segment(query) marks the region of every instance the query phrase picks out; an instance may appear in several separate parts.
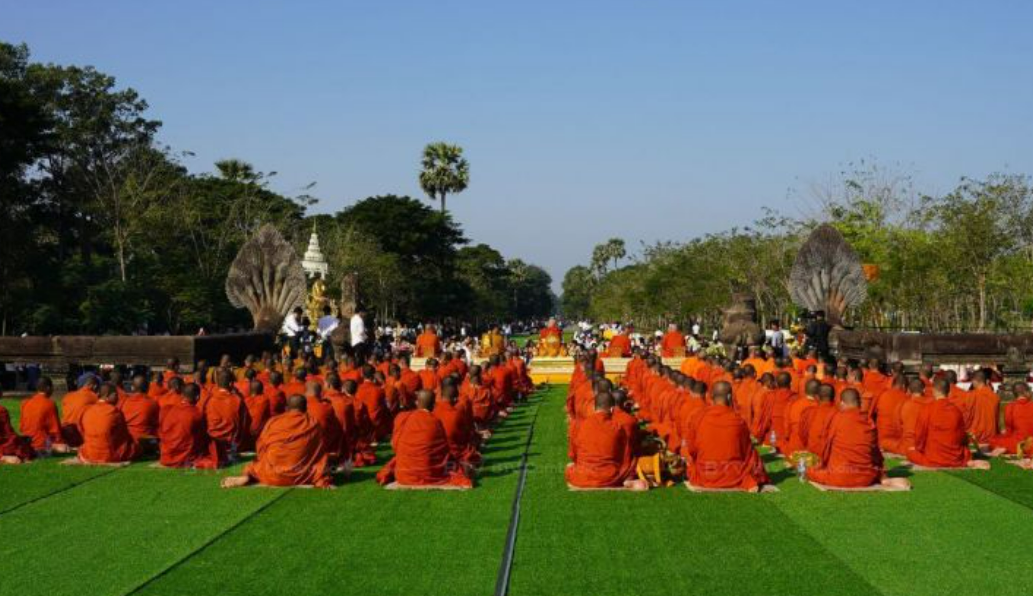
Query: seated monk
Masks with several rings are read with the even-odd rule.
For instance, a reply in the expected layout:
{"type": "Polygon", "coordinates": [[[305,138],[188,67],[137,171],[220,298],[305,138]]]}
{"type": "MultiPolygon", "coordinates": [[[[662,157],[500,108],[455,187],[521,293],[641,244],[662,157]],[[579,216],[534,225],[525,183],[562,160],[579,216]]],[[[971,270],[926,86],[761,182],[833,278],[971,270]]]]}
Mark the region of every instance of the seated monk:
{"type": "Polygon", "coordinates": [[[377,475],[378,483],[385,485],[395,482],[404,486],[453,486],[472,489],[472,481],[465,473],[461,465],[452,457],[445,429],[440,420],[434,416],[435,394],[427,389],[417,392],[417,409],[402,412],[395,419],[391,440],[395,455],[377,475]]]}
{"type": "Polygon", "coordinates": [[[942,377],[933,379],[932,386],[933,402],[925,407],[919,415],[916,426],[915,445],[906,455],[912,463],[929,468],[989,468],[989,462],[982,460],[972,460],[962,412],[947,399],[949,394],[949,382],[942,377]]]}
{"type": "Polygon", "coordinates": [[[324,447],[324,451],[328,457],[331,465],[336,465],[342,453],[346,451],[347,439],[344,435],[343,427],[339,419],[331,401],[323,395],[323,385],[315,381],[309,381],[306,388],[307,414],[321,427],[324,447]]]}
{"type": "Polygon", "coordinates": [[[99,386],[99,379],[94,374],[87,374],[81,381],[78,390],[66,394],[61,403],[61,432],[65,443],[72,447],[77,447],[82,444],[81,425],[81,417],[89,407],[97,403],[98,399],[96,392],[99,386]]]}
{"type": "Polygon", "coordinates": [[[801,431],[801,423],[805,412],[811,408],[816,407],[818,394],[821,383],[815,378],[810,378],[804,384],[804,389],[802,397],[793,400],[787,409],[786,416],[786,433],[779,451],[787,455],[807,451],[806,436],[801,431]]]}
{"type": "Polygon", "coordinates": [[[479,432],[488,432],[489,427],[496,415],[494,399],[490,388],[482,382],[482,370],[480,366],[474,365],[470,369],[466,382],[463,387],[467,399],[470,404],[474,423],[479,432]]]}
{"type": "Polygon", "coordinates": [[[626,461],[629,438],[622,427],[611,418],[615,400],[612,395],[606,392],[595,395],[593,414],[583,419],[577,419],[570,425],[569,456],[572,461],[564,471],[568,485],[579,488],[626,488],[639,491],[649,490],[646,482],[635,477],[635,467],[626,461]]]}
{"type": "Polygon", "coordinates": [[[270,486],[286,486],[311,485],[322,488],[334,488],[330,472],[330,466],[324,445],[323,431],[318,423],[306,413],[307,399],[301,395],[291,395],[287,400],[285,413],[272,417],[265,426],[257,442],[255,460],[247,465],[242,476],[223,478],[221,486],[225,488],[239,487],[254,483],[270,486]]]}
{"type": "Polygon", "coordinates": [[[453,381],[450,377],[442,383],[441,392],[441,399],[437,401],[433,410],[433,415],[443,424],[452,457],[462,465],[468,468],[468,473],[481,466],[482,458],[478,450],[479,436],[476,434],[472,418],[467,410],[457,407],[458,395],[458,388],[453,381]]]}
{"type": "Polygon", "coordinates": [[[272,409],[263,382],[253,378],[249,382],[249,387],[243,398],[250,422],[248,431],[241,446],[241,451],[251,451],[254,447],[256,441],[265,425],[272,415],[272,409]]]}
{"type": "Polygon", "coordinates": [[[199,407],[205,416],[206,428],[218,456],[218,466],[224,466],[236,460],[238,450],[250,427],[249,415],[243,399],[233,391],[234,373],[227,369],[221,369],[216,376],[217,386],[200,401],[199,407]]]}
{"type": "Polygon", "coordinates": [[[632,346],[629,334],[629,330],[625,329],[620,334],[616,335],[610,340],[607,352],[609,357],[613,357],[626,358],[631,356],[632,350],[632,346]]]}
{"type": "Polygon", "coordinates": [[[786,413],[789,406],[795,397],[794,393],[791,387],[792,379],[788,372],[779,372],[775,377],[775,389],[764,393],[759,405],[754,411],[754,424],[751,430],[752,434],[759,441],[765,442],[770,446],[777,449],[785,444],[779,441],[787,433],[786,413]]]}
{"type": "MultiPolygon", "coordinates": [[[[161,466],[173,468],[215,468],[217,463],[215,454],[210,451],[210,442],[204,427],[204,416],[196,406],[200,393],[199,387],[194,382],[186,385],[176,394],[179,399],[178,403],[166,405],[161,411],[158,433],[160,444],[160,453],[159,462],[161,466]]],[[[183,382],[176,376],[173,380],[183,382]]]]}
{"type": "Polygon", "coordinates": [[[130,394],[118,403],[118,407],[122,412],[131,435],[139,443],[145,440],[153,440],[157,435],[160,408],[156,400],[148,396],[148,380],[142,375],[135,375],[132,380],[130,394]]]}
{"type": "Polygon", "coordinates": [[[438,372],[439,366],[439,362],[434,358],[428,358],[425,363],[423,369],[418,372],[420,383],[422,389],[436,392],[439,388],[440,382],[440,376],[438,372]]]}
{"type": "Polygon", "coordinates": [[[918,418],[922,410],[929,404],[933,402],[933,398],[926,396],[926,385],[921,379],[915,378],[908,382],[907,395],[903,402],[898,405],[897,411],[894,415],[899,421],[900,436],[898,440],[882,441],[880,436],[880,446],[887,452],[900,455],[904,457],[914,446],[918,418]]]}
{"type": "Polygon", "coordinates": [[[909,486],[908,480],[901,478],[885,478],[882,455],[875,427],[861,409],[862,397],[857,388],[846,388],[840,396],[840,411],[829,420],[822,449],[819,453],[820,463],[806,472],[807,479],[823,485],[846,488],[861,488],[878,484],[903,487],[909,486]]]}
{"type": "Polygon", "coordinates": [[[800,427],[799,432],[805,443],[806,451],[817,455],[821,453],[825,443],[824,433],[828,426],[828,420],[838,412],[835,402],[835,388],[830,384],[824,383],[819,386],[817,394],[817,404],[814,408],[810,408],[801,414],[800,427]]]}
{"type": "MultiPolygon", "coordinates": [[[[36,453],[32,448],[30,438],[18,435],[11,424],[9,412],[4,406],[0,405],[0,463],[7,464],[19,464],[34,458],[36,453]]],[[[0,389],[0,397],[2,397],[2,389],[0,389]]]]}
{"type": "Polygon", "coordinates": [[[371,424],[370,433],[367,439],[372,445],[387,438],[391,431],[392,425],[392,417],[387,405],[385,392],[382,386],[375,381],[376,369],[371,365],[367,364],[362,366],[361,370],[363,381],[357,388],[356,397],[357,404],[365,410],[371,424]]]}
{"type": "Polygon", "coordinates": [[[108,382],[100,386],[98,403],[90,407],[83,415],[81,423],[83,436],[83,444],[78,451],[78,461],[87,464],[112,464],[128,462],[139,455],[138,443],[132,436],[122,412],[117,406],[119,399],[117,389],[108,382]]]}
{"type": "Polygon", "coordinates": [[[45,454],[51,451],[63,453],[68,451],[68,446],[64,442],[61,430],[61,426],[56,405],[51,397],[53,393],[53,383],[49,377],[43,377],[37,383],[37,392],[31,397],[23,401],[20,406],[20,431],[22,435],[29,437],[34,450],[45,454]]]}
{"type": "Polygon", "coordinates": [[[972,378],[973,384],[971,391],[972,397],[972,415],[967,430],[975,439],[979,445],[988,445],[991,439],[997,435],[999,419],[1000,399],[988,383],[984,371],[975,371],[972,378]]]}
{"type": "MultiPolygon", "coordinates": [[[[1007,454],[1017,454],[1019,444],[1033,437],[1033,403],[1029,386],[1025,383],[1014,383],[1013,390],[1016,398],[1005,406],[1005,414],[1004,433],[991,438],[990,445],[993,450],[991,455],[996,456],[1007,454]]],[[[1027,447],[1025,457],[1031,457],[1027,447]]]]}
{"type": "Polygon", "coordinates": [[[611,413],[613,421],[624,430],[627,439],[624,460],[624,466],[635,467],[638,458],[641,454],[642,434],[635,416],[631,414],[632,403],[626,391],[622,389],[618,389],[611,392],[615,403],[611,413]]]}
{"type": "Polygon", "coordinates": [[[661,357],[666,358],[681,357],[685,355],[686,345],[685,337],[678,330],[677,324],[672,323],[668,325],[668,330],[662,337],[660,346],[661,350],[661,357]]]}
{"type": "Polygon", "coordinates": [[[417,357],[428,358],[432,358],[438,356],[441,352],[441,343],[433,325],[427,324],[423,332],[417,337],[415,344],[415,353],[417,357]]]}
{"type": "MultiPolygon", "coordinates": [[[[175,376],[166,381],[168,390],[156,399],[159,407],[159,412],[168,406],[177,405],[181,402],[183,397],[182,393],[185,386],[184,380],[180,376],[175,376]]],[[[198,395],[200,395],[200,389],[198,386],[198,395]]]]}
{"type": "Polygon", "coordinates": [[[872,403],[869,417],[876,425],[881,450],[896,453],[903,453],[903,451],[898,451],[903,432],[900,416],[901,408],[908,398],[906,377],[897,374],[893,378],[891,387],[876,396],[872,403]]]}
{"type": "Polygon", "coordinates": [[[761,458],[751,442],[749,430],[743,420],[731,407],[732,399],[731,385],[725,381],[719,381],[713,386],[710,405],[695,411],[683,438],[688,480],[695,488],[738,489],[750,492],[758,492],[763,485],[770,483],[761,458]]]}

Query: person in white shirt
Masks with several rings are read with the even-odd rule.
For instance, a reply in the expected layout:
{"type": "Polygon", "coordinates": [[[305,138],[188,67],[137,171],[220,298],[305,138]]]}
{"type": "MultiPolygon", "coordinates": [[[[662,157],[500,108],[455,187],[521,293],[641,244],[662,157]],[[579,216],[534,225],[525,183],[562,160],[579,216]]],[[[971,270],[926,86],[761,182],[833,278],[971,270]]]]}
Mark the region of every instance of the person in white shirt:
{"type": "Polygon", "coordinates": [[[335,355],[333,346],[330,338],[333,333],[339,326],[340,322],[338,318],[332,314],[331,306],[325,306],[323,310],[323,315],[317,322],[317,334],[322,342],[322,353],[324,361],[333,360],[335,355]]]}
{"type": "Polygon", "coordinates": [[[296,307],[284,320],[281,333],[286,336],[291,352],[291,356],[296,356],[299,348],[298,340],[298,336],[302,328],[301,322],[303,314],[302,307],[296,307]]]}
{"type": "Polygon", "coordinates": [[[364,309],[358,308],[350,320],[350,341],[356,358],[360,363],[365,363],[368,345],[368,336],[364,316],[364,309]]]}

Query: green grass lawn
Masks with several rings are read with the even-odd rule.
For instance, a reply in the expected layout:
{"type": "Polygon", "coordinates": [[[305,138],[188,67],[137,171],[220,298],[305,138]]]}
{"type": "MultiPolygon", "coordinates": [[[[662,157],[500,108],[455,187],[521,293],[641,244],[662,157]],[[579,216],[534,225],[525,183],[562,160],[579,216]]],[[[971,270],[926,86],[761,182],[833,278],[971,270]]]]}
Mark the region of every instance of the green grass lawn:
{"type": "MultiPolygon", "coordinates": [[[[694,494],[679,486],[642,493],[568,493],[562,476],[566,460],[565,387],[555,387],[507,419],[486,448],[486,467],[475,491],[402,493],[385,491],[373,482],[374,470],[361,470],[336,491],[252,488],[230,491],[217,489],[220,474],[152,469],[145,463],[118,470],[61,467],[53,460],[0,468],[0,595],[67,594],[491,594],[498,571],[526,433],[539,407],[531,449],[510,594],[983,594],[1033,594],[1026,544],[1033,531],[1033,475],[997,461],[991,472],[915,473],[911,493],[829,494],[801,484],[776,461],[768,465],[782,492],[762,495],[694,494]]],[[[16,419],[18,406],[4,400],[16,419]]]]}

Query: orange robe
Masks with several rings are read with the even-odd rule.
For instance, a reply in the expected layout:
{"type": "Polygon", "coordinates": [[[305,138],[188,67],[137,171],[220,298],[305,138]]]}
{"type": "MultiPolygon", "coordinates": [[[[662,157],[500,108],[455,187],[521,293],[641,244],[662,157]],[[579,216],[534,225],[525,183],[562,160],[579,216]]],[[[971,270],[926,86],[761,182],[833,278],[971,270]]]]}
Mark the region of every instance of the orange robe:
{"type": "Polygon", "coordinates": [[[364,409],[371,423],[367,440],[371,442],[377,442],[386,438],[391,433],[392,421],[391,414],[388,408],[383,388],[374,383],[368,382],[362,384],[357,390],[355,398],[358,405],[364,409]]]}
{"type": "Polygon", "coordinates": [[[1007,453],[1015,454],[1019,443],[1033,436],[1033,402],[1024,395],[1005,405],[1005,432],[990,439],[990,443],[993,448],[1004,448],[1007,453]]]}
{"type": "Polygon", "coordinates": [[[614,408],[612,412],[612,419],[624,432],[627,438],[624,456],[622,463],[622,467],[628,469],[634,469],[636,465],[641,443],[641,432],[636,418],[621,408],[614,408]]]}
{"type": "Polygon", "coordinates": [[[31,440],[27,437],[19,436],[11,425],[9,411],[0,404],[0,455],[7,456],[15,456],[25,460],[34,458],[35,453],[31,446],[31,440]]]}
{"type": "Polygon", "coordinates": [[[395,455],[377,475],[377,481],[385,485],[395,481],[402,485],[414,486],[445,485],[472,487],[472,481],[465,475],[452,457],[445,429],[440,420],[428,411],[420,409],[400,413],[395,422],[391,440],[395,455]]]}
{"type": "Polygon", "coordinates": [[[684,441],[687,460],[687,474],[690,482],[697,487],[751,490],[770,482],[758,453],[751,443],[749,430],[742,418],[729,407],[722,405],[712,405],[696,411],[691,421],[684,441]]]}
{"type": "Polygon", "coordinates": [[[821,455],[825,442],[825,432],[828,427],[829,420],[838,413],[838,408],[831,402],[818,402],[814,408],[807,409],[801,416],[800,431],[801,436],[805,438],[806,451],[817,455],[821,455]]]}
{"type": "Polygon", "coordinates": [[[625,459],[629,440],[623,428],[613,420],[611,414],[604,412],[593,412],[591,416],[575,422],[570,430],[569,445],[569,456],[573,463],[566,468],[565,473],[566,481],[573,486],[584,488],[620,487],[634,472],[634,468],[629,466],[625,459]]]}
{"type": "Polygon", "coordinates": [[[905,455],[914,448],[918,418],[924,408],[933,402],[933,398],[921,397],[916,398],[912,397],[900,404],[898,416],[900,421],[901,431],[901,438],[896,444],[890,443],[884,447],[887,451],[901,455],[905,455]]]}
{"type": "Polygon", "coordinates": [[[900,388],[892,387],[878,395],[873,402],[869,417],[875,422],[881,449],[897,453],[904,453],[896,450],[899,446],[903,431],[900,418],[900,411],[903,405],[909,398],[908,394],[900,388]]]}
{"type": "Polygon", "coordinates": [[[776,448],[787,432],[786,421],[786,411],[795,396],[790,388],[773,389],[765,393],[761,402],[759,412],[754,411],[754,424],[751,430],[754,437],[776,448]],[[776,444],[772,444],[771,437],[771,432],[775,433],[776,444]]]}
{"type": "Polygon", "coordinates": [[[21,434],[30,438],[33,449],[38,451],[46,449],[50,445],[63,442],[57,408],[53,400],[42,393],[38,393],[21,403],[19,424],[21,434]]]}
{"type": "Polygon", "coordinates": [[[286,412],[286,396],[282,388],[282,383],[279,387],[269,384],[265,384],[264,388],[270,412],[270,417],[286,412]]]}
{"type": "MultiPolygon", "coordinates": [[[[956,386],[951,388],[951,392],[947,399],[957,407],[962,414],[964,427],[966,430],[970,427],[973,419],[975,404],[975,397],[973,391],[966,391],[956,386]]],[[[927,387],[926,397],[931,398],[931,392],[927,387]]]]}
{"type": "Polygon", "coordinates": [[[439,337],[435,333],[423,332],[417,338],[415,344],[415,353],[417,357],[426,358],[431,358],[436,356],[441,353],[441,345],[439,337]]]}
{"type": "Polygon", "coordinates": [[[343,428],[338,418],[331,401],[327,399],[317,399],[313,397],[307,397],[307,415],[317,423],[322,432],[322,439],[325,454],[331,458],[338,458],[345,449],[345,437],[343,428]]]}
{"type": "Polygon", "coordinates": [[[608,349],[608,355],[612,357],[629,357],[632,351],[631,342],[629,336],[625,334],[620,334],[613,337],[610,341],[608,349]]]}
{"type": "Polygon", "coordinates": [[[99,402],[85,412],[82,419],[83,443],[79,451],[79,458],[88,463],[116,463],[129,461],[138,455],[137,443],[130,433],[125,419],[119,408],[107,402],[99,402]]]}
{"type": "Polygon", "coordinates": [[[131,394],[119,402],[118,406],[125,418],[130,433],[136,441],[146,438],[157,436],[160,408],[154,399],[142,393],[131,394]]]}
{"type": "Polygon", "coordinates": [[[199,407],[205,416],[207,432],[213,442],[218,454],[218,461],[220,466],[226,463],[229,451],[236,448],[243,442],[250,427],[248,412],[242,398],[227,390],[220,388],[215,388],[207,397],[201,401],[199,407]]]}
{"type": "Polygon", "coordinates": [[[985,385],[972,390],[972,415],[966,430],[974,436],[978,443],[983,444],[987,443],[997,434],[998,430],[1000,399],[990,386],[985,385]]]}
{"type": "Polygon", "coordinates": [[[955,468],[965,467],[971,458],[971,453],[968,447],[965,427],[962,412],[945,398],[934,402],[923,408],[917,420],[915,442],[915,447],[907,453],[908,459],[916,464],[928,467],[955,468]]]}
{"type": "Polygon", "coordinates": [[[817,467],[808,470],[807,476],[810,480],[826,485],[840,487],[864,487],[879,483],[883,474],[883,457],[879,447],[876,428],[869,420],[866,414],[858,409],[853,409],[840,412],[828,420],[822,450],[819,455],[821,462],[817,467]]]}
{"type": "Polygon", "coordinates": [[[789,404],[786,413],[786,434],[784,439],[779,439],[783,446],[779,449],[785,454],[790,455],[799,451],[807,451],[806,437],[801,432],[801,422],[804,414],[807,410],[816,406],[815,402],[806,398],[797,398],[789,404]]]}
{"type": "Polygon", "coordinates": [[[162,410],[158,434],[160,442],[160,456],[159,461],[162,466],[180,468],[216,468],[216,462],[209,450],[209,440],[204,427],[204,416],[195,405],[180,400],[179,403],[168,405],[162,410]]]}
{"type": "Polygon", "coordinates": [[[61,403],[61,428],[64,442],[73,447],[77,447],[82,444],[81,423],[82,416],[88,408],[98,402],[98,394],[87,388],[82,388],[65,395],[61,403]]]}
{"type": "Polygon", "coordinates": [[[245,467],[245,475],[262,484],[276,486],[312,485],[319,487],[326,487],[332,484],[329,468],[328,455],[324,448],[323,430],[313,417],[304,412],[289,411],[269,419],[256,444],[256,459],[245,467]]]}
{"type": "Polygon", "coordinates": [[[686,343],[684,335],[677,331],[668,331],[663,336],[661,342],[661,357],[668,358],[679,356],[684,356],[686,347],[686,343]]]}
{"type": "Polygon", "coordinates": [[[490,388],[483,385],[474,386],[468,382],[465,386],[468,400],[472,407],[472,414],[474,422],[480,425],[487,425],[493,420],[496,414],[493,397],[490,388]]]}
{"type": "Polygon", "coordinates": [[[456,461],[476,467],[481,464],[482,459],[477,447],[477,438],[472,419],[466,409],[443,400],[436,403],[432,413],[443,424],[452,458],[456,461]]]}
{"type": "Polygon", "coordinates": [[[248,412],[249,424],[248,432],[243,443],[243,449],[248,450],[256,445],[257,439],[260,436],[264,426],[272,416],[272,409],[269,403],[268,397],[265,393],[258,395],[249,395],[243,399],[248,412]]]}

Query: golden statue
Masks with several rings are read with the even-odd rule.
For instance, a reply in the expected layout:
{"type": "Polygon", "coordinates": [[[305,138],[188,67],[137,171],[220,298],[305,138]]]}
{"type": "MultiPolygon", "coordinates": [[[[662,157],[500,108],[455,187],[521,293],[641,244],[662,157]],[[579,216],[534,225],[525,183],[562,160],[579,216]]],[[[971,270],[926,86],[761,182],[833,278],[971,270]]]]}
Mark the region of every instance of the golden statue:
{"type": "Polygon", "coordinates": [[[326,294],[326,285],[322,278],[317,276],[314,281],[310,290],[306,305],[307,314],[312,325],[316,325],[317,321],[321,318],[324,307],[330,305],[329,297],[326,294]]]}
{"type": "Polygon", "coordinates": [[[497,355],[501,355],[505,348],[505,339],[497,326],[496,326],[481,336],[480,356],[488,358],[497,355]]]}

